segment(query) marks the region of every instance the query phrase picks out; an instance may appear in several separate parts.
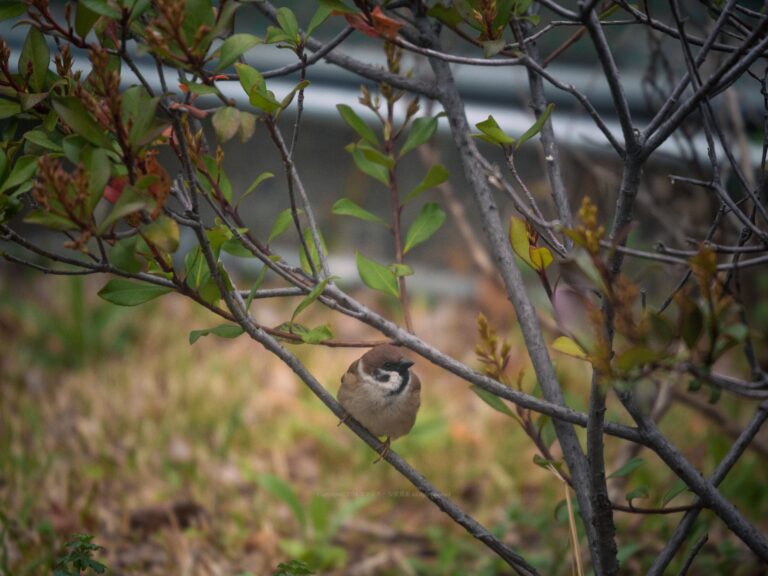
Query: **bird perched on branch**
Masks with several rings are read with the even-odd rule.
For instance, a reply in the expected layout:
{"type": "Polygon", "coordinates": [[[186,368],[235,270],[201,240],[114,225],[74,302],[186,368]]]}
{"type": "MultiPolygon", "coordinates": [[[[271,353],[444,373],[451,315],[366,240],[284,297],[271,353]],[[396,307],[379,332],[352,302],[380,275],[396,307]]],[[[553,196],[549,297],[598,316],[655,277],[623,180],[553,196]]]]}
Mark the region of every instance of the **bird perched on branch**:
{"type": "Polygon", "coordinates": [[[380,345],[371,349],[360,358],[351,364],[341,380],[341,386],[338,392],[338,401],[348,414],[377,436],[386,436],[384,447],[380,453],[381,459],[388,453],[391,441],[408,433],[413,428],[420,405],[421,384],[417,375],[409,370],[415,363],[406,357],[401,349],[391,345],[380,345]]]}

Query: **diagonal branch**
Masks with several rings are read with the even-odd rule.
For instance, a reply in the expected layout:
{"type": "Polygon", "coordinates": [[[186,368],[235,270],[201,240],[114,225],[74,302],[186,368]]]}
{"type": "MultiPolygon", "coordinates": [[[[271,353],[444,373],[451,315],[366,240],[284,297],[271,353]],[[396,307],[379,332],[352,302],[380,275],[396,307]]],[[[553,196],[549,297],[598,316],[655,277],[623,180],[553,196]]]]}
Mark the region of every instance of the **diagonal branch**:
{"type": "MultiPolygon", "coordinates": [[[[484,230],[506,288],[507,294],[514,307],[532,363],[545,398],[553,404],[565,406],[563,393],[555,373],[534,308],[527,294],[523,280],[499,217],[498,209],[481,167],[475,162],[476,148],[466,116],[463,101],[456,87],[449,65],[441,60],[431,58],[430,63],[441,88],[440,100],[447,115],[456,147],[460,155],[466,178],[469,182],[482,219],[484,230]]],[[[597,553],[591,503],[589,499],[585,457],[572,425],[555,419],[554,425],[564,456],[572,475],[581,515],[590,544],[593,561],[597,561],[597,553]]],[[[429,25],[420,18],[419,22],[423,43],[440,49],[438,40],[429,25]]]]}
{"type": "MultiPolygon", "coordinates": [[[[763,402],[758,408],[752,419],[717,467],[709,480],[713,486],[718,486],[725,478],[742,454],[750,444],[768,417],[768,402],[763,402]]],[[[648,576],[661,576],[687,537],[704,505],[703,500],[699,497],[695,502],[696,507],[685,514],[661,553],[656,559],[648,572],[648,576]]]]}

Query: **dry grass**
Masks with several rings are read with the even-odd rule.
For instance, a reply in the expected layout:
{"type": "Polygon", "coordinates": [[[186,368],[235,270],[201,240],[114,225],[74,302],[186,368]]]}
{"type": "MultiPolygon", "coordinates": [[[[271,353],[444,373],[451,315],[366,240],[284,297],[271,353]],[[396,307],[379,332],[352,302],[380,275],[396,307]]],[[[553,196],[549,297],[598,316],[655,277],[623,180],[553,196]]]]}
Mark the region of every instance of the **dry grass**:
{"type": "MultiPolygon", "coordinates": [[[[187,341],[188,331],[220,323],[179,297],[168,297],[129,313],[136,330],[129,346],[117,353],[103,340],[104,353],[83,355],[87,362],[77,369],[35,365],[35,346],[45,346],[47,357],[68,347],[40,338],[41,324],[6,305],[0,324],[6,336],[0,363],[0,505],[5,519],[0,564],[14,574],[46,574],[63,541],[74,532],[89,532],[107,549],[102,559],[118,574],[209,575],[268,574],[300,546],[327,552],[323,574],[499,574],[507,573],[386,464],[371,465],[375,455],[334,419],[285,367],[245,337],[225,341],[210,335],[191,347],[187,341]],[[303,530],[288,505],[263,486],[264,474],[277,475],[293,487],[311,517],[311,499],[323,500],[329,518],[358,497],[365,496],[365,505],[326,543],[316,523],[303,530]]],[[[555,522],[551,513],[562,496],[562,486],[551,474],[532,465],[533,446],[511,420],[491,410],[455,378],[423,362],[417,366],[425,385],[422,410],[415,430],[393,447],[485,524],[506,530],[505,538],[551,573],[567,573],[570,554],[567,517],[555,522]]],[[[438,347],[473,363],[475,307],[471,303],[435,308],[422,301],[415,315],[416,328],[438,347]]],[[[335,392],[340,374],[360,351],[303,347],[297,351],[320,380],[335,392]]],[[[56,301],[62,281],[39,287],[53,321],[67,321],[66,305],[56,301]]],[[[583,401],[576,386],[587,376],[582,365],[563,363],[573,378],[568,385],[577,404],[583,401]]],[[[347,319],[334,319],[337,334],[367,336],[365,331],[347,319]]],[[[259,309],[261,321],[278,324],[290,312],[259,309]]],[[[640,531],[659,525],[657,519],[622,519],[640,531]]],[[[642,546],[657,547],[658,534],[651,532],[636,539],[642,546]]],[[[103,326],[96,339],[115,336],[103,326]]],[[[518,367],[526,366],[521,352],[518,367]]]]}

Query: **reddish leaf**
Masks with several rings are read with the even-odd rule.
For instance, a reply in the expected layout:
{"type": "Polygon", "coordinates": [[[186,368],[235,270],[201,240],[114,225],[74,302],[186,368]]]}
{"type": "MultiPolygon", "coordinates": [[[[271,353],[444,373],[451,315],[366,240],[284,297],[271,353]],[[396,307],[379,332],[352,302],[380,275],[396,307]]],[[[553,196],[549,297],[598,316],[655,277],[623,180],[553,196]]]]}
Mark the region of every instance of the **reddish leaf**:
{"type": "Polygon", "coordinates": [[[397,36],[399,29],[403,26],[400,22],[385,15],[379,6],[376,6],[371,13],[371,19],[374,27],[383,37],[392,40],[397,36]]]}
{"type": "Polygon", "coordinates": [[[370,37],[376,38],[380,35],[377,30],[367,22],[362,14],[354,14],[356,15],[343,14],[344,17],[350,26],[366,35],[370,37]]]}
{"type": "Polygon", "coordinates": [[[115,204],[119,199],[123,192],[123,190],[128,181],[127,176],[117,176],[110,179],[104,190],[103,198],[112,204],[115,204]]]}
{"type": "Polygon", "coordinates": [[[373,38],[382,37],[392,40],[397,36],[399,29],[403,26],[400,22],[385,15],[379,6],[376,6],[371,13],[369,22],[363,14],[343,14],[349,25],[368,36],[373,38]]]}

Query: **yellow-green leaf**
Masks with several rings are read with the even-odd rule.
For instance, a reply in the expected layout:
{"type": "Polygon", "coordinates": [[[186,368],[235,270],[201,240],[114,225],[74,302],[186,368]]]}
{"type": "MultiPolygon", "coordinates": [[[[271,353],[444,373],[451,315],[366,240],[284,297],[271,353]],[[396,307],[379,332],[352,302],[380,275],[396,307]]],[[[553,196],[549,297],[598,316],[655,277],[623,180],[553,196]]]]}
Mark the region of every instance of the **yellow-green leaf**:
{"type": "Polygon", "coordinates": [[[532,247],[530,249],[530,258],[532,267],[536,270],[539,271],[545,270],[553,261],[553,257],[550,250],[546,247],[532,247]]]}
{"type": "Polygon", "coordinates": [[[532,268],[535,268],[531,259],[531,249],[528,234],[526,222],[520,218],[512,216],[510,220],[510,228],[509,235],[512,248],[515,253],[532,268]]]}
{"type": "Polygon", "coordinates": [[[558,351],[576,358],[586,360],[588,357],[587,353],[571,338],[564,336],[559,336],[552,344],[552,349],[558,351]]]}

